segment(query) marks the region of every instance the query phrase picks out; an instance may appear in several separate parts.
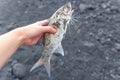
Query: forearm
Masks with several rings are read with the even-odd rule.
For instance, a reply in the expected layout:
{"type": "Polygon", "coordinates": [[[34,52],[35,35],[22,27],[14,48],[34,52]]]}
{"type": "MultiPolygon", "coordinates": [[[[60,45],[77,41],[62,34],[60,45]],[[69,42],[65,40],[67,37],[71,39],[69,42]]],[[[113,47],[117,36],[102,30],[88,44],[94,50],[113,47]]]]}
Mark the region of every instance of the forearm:
{"type": "Polygon", "coordinates": [[[0,68],[4,67],[3,66],[7,61],[14,53],[21,44],[22,39],[21,36],[18,35],[17,31],[13,30],[14,31],[11,31],[7,33],[0,36],[0,68]]]}

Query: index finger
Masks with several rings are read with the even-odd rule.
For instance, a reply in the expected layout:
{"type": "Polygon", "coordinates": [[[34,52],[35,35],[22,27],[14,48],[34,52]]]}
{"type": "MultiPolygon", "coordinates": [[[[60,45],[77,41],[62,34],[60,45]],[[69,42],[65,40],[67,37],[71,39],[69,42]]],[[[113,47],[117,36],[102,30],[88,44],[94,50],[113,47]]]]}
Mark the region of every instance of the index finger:
{"type": "Polygon", "coordinates": [[[47,19],[45,20],[40,21],[37,23],[41,26],[47,26],[49,24],[49,20],[47,19]]]}

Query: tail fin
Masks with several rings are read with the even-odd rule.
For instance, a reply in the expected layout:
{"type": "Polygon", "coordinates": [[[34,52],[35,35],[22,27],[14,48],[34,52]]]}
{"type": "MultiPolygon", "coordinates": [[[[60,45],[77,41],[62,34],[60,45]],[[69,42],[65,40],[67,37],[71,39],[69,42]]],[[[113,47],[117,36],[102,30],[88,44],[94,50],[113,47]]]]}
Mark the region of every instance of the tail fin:
{"type": "Polygon", "coordinates": [[[38,59],[40,60],[30,69],[30,73],[31,72],[38,67],[42,65],[44,65],[46,69],[47,73],[49,77],[51,76],[50,69],[50,60],[48,59],[44,61],[42,59],[38,59]]]}
{"type": "Polygon", "coordinates": [[[50,79],[51,74],[50,69],[50,61],[46,62],[45,61],[44,65],[46,69],[47,73],[50,79]]]}

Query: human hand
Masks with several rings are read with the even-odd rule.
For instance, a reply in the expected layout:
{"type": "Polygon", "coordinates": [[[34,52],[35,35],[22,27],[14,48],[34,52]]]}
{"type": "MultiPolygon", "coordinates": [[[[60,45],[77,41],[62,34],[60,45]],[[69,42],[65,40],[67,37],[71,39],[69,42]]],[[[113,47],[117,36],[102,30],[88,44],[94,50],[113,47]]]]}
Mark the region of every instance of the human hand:
{"type": "Polygon", "coordinates": [[[26,26],[18,28],[19,29],[15,29],[15,30],[18,34],[19,35],[20,35],[22,39],[21,44],[22,45],[33,45],[37,43],[38,41],[39,40],[40,40],[42,36],[43,36],[45,32],[54,33],[57,31],[53,28],[54,27],[48,26],[49,21],[47,20],[42,20],[44,21],[40,21],[26,26]]]}
{"type": "Polygon", "coordinates": [[[4,67],[3,66],[7,61],[13,54],[17,49],[18,48],[23,45],[33,45],[37,43],[40,38],[41,40],[41,38],[44,34],[45,32],[54,33],[56,32],[56,30],[50,26],[47,26],[49,22],[48,20],[42,20],[44,21],[40,21],[29,25],[23,27],[17,28],[6,33],[2,35],[0,35],[0,68],[4,67]]]}

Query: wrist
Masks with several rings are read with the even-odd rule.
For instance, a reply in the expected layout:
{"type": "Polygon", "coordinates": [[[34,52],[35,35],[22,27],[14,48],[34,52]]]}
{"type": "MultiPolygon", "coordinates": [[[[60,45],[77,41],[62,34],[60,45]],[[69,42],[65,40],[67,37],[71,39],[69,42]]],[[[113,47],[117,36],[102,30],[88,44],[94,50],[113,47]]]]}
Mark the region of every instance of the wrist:
{"type": "Polygon", "coordinates": [[[22,45],[24,40],[24,36],[23,33],[22,33],[20,28],[16,28],[18,29],[15,29],[11,31],[10,32],[10,33],[12,36],[14,40],[18,42],[18,46],[21,46],[22,45]]]}

